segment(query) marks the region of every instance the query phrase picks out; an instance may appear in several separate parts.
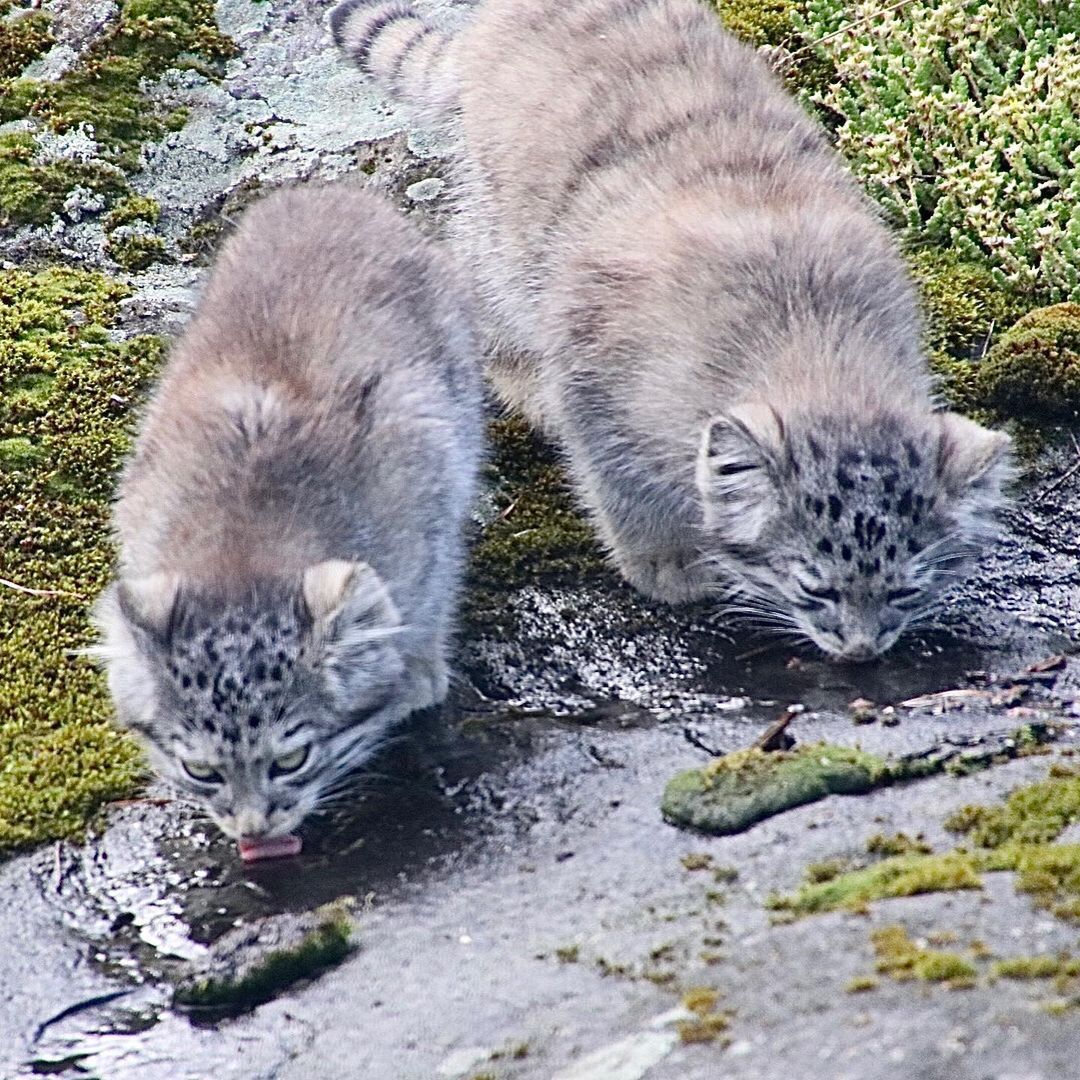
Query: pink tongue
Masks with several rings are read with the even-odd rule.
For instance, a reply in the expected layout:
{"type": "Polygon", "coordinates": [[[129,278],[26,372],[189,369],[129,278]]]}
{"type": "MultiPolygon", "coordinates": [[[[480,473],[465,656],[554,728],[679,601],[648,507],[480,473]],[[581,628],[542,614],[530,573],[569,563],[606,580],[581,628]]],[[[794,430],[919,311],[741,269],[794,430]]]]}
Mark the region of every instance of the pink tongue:
{"type": "Polygon", "coordinates": [[[241,859],[245,862],[251,862],[264,859],[296,855],[301,851],[302,842],[300,837],[292,834],[273,838],[257,840],[241,839],[238,843],[241,859]]]}

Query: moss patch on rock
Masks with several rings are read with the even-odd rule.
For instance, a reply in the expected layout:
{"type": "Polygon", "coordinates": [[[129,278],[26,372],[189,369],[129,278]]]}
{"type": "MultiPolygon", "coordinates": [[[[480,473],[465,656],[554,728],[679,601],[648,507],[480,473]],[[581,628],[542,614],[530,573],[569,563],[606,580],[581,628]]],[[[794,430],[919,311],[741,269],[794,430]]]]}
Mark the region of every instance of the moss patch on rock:
{"type": "Polygon", "coordinates": [[[873,865],[844,873],[824,882],[808,882],[793,894],[785,896],[773,895],[766,903],[770,909],[797,915],[806,915],[838,910],[865,911],[869,903],[875,900],[945,891],[981,888],[982,882],[978,872],[979,862],[966,852],[954,852],[941,855],[911,855],[893,856],[873,865]]]}
{"type": "Polygon", "coordinates": [[[1066,953],[1056,955],[1022,956],[1006,958],[995,962],[990,969],[993,977],[1025,981],[1054,978],[1063,978],[1069,979],[1080,976],[1080,958],[1075,958],[1066,953]]]}
{"type": "Polygon", "coordinates": [[[834,72],[833,65],[811,46],[801,30],[808,5],[806,0],[712,0],[724,26],[742,40],[756,47],[768,49],[773,66],[793,90],[806,92],[808,99],[827,86],[834,72]]]}
{"type": "Polygon", "coordinates": [[[33,593],[0,584],[0,853],[56,838],[80,835],[91,817],[107,801],[135,793],[141,776],[139,757],[131,742],[108,724],[110,709],[103,679],[85,659],[68,655],[92,640],[86,606],[107,581],[111,559],[108,503],[118,465],[128,446],[131,413],[160,362],[161,344],[155,337],[112,342],[107,334],[127,287],[100,274],[57,267],[39,272],[0,270],[0,448],[0,578],[33,593]]]}
{"type": "Polygon", "coordinates": [[[133,272],[138,272],[166,259],[166,245],[163,237],[141,232],[127,232],[119,235],[115,233],[111,234],[106,246],[106,254],[123,269],[133,272]]]}
{"type": "Polygon", "coordinates": [[[5,121],[31,116],[41,121],[60,134],[87,123],[92,127],[95,138],[119,164],[134,168],[141,143],[159,138],[182,120],[156,106],[144,94],[144,81],[155,79],[170,68],[194,68],[212,72],[215,65],[234,53],[232,43],[218,31],[211,0],[121,0],[118,18],[109,32],[63,77],[53,82],[28,79],[16,79],[0,90],[0,120],[5,121]]]}
{"type": "Polygon", "coordinates": [[[664,817],[674,824],[717,835],[741,832],[760,820],[833,794],[862,794],[887,781],[889,773],[885,760],[856,749],[817,743],[790,751],[768,753],[754,748],[722,756],[703,768],[681,772],[666,785],[661,807],[664,817]]]}
{"type": "Polygon", "coordinates": [[[342,962],[354,949],[351,922],[341,914],[327,918],[303,936],[296,945],[270,951],[235,977],[209,977],[178,987],[174,996],[174,1003],[207,1019],[237,1015],[250,1011],[275,998],[298,983],[312,979],[342,962]]]}
{"type": "Polygon", "coordinates": [[[136,222],[143,222],[150,225],[156,224],[160,218],[161,208],[157,201],[149,197],[138,195],[131,195],[116,204],[104,220],[105,229],[111,231],[123,226],[130,225],[136,222]]]}
{"type": "Polygon", "coordinates": [[[183,125],[187,111],[162,109],[147,96],[146,85],[171,68],[194,68],[214,75],[235,47],[217,30],[212,0],[120,0],[118,17],[106,34],[62,77],[54,81],[4,77],[17,74],[49,42],[40,16],[1,24],[9,35],[18,34],[19,48],[7,52],[0,32],[0,123],[28,119],[60,135],[86,125],[100,149],[100,158],[94,160],[42,154],[33,133],[24,131],[0,135],[0,228],[29,224],[44,224],[60,211],[71,192],[82,187],[100,196],[107,206],[128,191],[124,173],[138,168],[141,145],[183,125]]]}
{"type": "Polygon", "coordinates": [[[51,19],[41,12],[28,12],[0,22],[0,80],[8,80],[20,74],[27,65],[45,53],[55,41],[50,30],[51,19]]]}
{"type": "Polygon", "coordinates": [[[911,255],[910,264],[921,291],[927,319],[926,340],[932,367],[951,406],[984,421],[999,422],[1006,418],[1056,420],[1075,418],[1080,408],[1080,304],[1064,303],[1029,311],[1030,301],[1004,286],[988,266],[936,249],[926,249],[911,255]]]}
{"type": "Polygon", "coordinates": [[[0,228],[46,222],[63,209],[66,199],[75,188],[82,188],[99,195],[108,203],[128,190],[126,177],[119,168],[101,163],[66,160],[43,160],[39,158],[37,145],[32,135],[23,131],[0,135],[0,228]]]}
{"type": "MultiPolygon", "coordinates": [[[[837,910],[863,910],[874,900],[920,893],[979,888],[984,872],[1014,871],[1017,891],[1030,894],[1035,904],[1060,918],[1080,922],[1080,844],[1054,844],[1069,826],[1080,819],[1080,771],[1055,763],[1046,779],[1020,788],[999,805],[965,805],[947,817],[944,824],[953,831],[965,834],[969,845],[943,854],[904,853],[832,877],[824,882],[808,882],[791,895],[770,897],[767,903],[771,909],[797,916],[837,910]]],[[[872,843],[872,849],[886,850],[872,843]]]]}
{"type": "Polygon", "coordinates": [[[876,971],[902,981],[914,979],[945,984],[955,989],[973,986],[978,972],[972,961],[958,953],[927,948],[911,940],[903,926],[894,925],[882,928],[874,932],[871,938],[876,957],[876,971]]]}

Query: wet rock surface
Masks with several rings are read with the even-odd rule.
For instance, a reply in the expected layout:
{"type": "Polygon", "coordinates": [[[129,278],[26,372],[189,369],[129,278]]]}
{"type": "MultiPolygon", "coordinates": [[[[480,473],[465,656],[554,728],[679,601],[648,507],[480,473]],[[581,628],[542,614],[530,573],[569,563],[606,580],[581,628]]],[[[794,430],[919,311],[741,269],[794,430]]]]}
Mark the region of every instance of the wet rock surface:
{"type": "MultiPolygon", "coordinates": [[[[986,873],[982,888],[879,901],[865,914],[836,913],[778,923],[764,903],[771,893],[796,889],[808,864],[862,858],[872,834],[905,832],[944,852],[957,843],[941,822],[960,805],[992,802],[1046,775],[1048,763],[1072,751],[1080,666],[1075,660],[1025,681],[1029,664],[1072,649],[1080,634],[1080,535],[1072,445],[1054,437],[1026,476],[1000,545],[930,625],[871,667],[840,667],[718,625],[705,607],[678,612],[648,605],[603,574],[577,585],[515,585],[502,600],[513,634],[478,623],[463,628],[453,700],[440,714],[419,717],[349,800],[309,826],[301,857],[245,867],[215,830],[161,790],[111,810],[105,830],[83,846],[61,843],[0,867],[0,1075],[129,1078],[549,1078],[560,1080],[776,1080],[787,1076],[1045,1078],[1073,1075],[1080,1042],[1072,1017],[1046,1010],[1046,986],[980,976],[969,990],[885,979],[866,993],[846,993],[850,980],[874,971],[873,929],[900,922],[913,939],[950,934],[958,951],[980,942],[995,956],[1050,954],[1076,946],[1076,927],[1035,908],[1006,873],[986,873]],[[1060,725],[1052,752],[817,802],[770,817],[739,834],[711,839],[672,828],[660,816],[662,790],[672,775],[748,745],[792,705],[789,731],[800,746],[821,740],[886,756],[979,754],[1031,722],[1060,725]],[[310,929],[312,910],[348,896],[356,951],[318,979],[292,987],[248,1015],[211,1024],[172,1006],[173,986],[201,971],[239,969],[310,929]],[[685,992],[695,987],[715,987],[731,1021],[712,1043],[684,1042],[685,992]]],[[[437,227],[447,200],[433,148],[366,93],[330,49],[323,23],[329,4],[221,0],[218,22],[240,47],[220,84],[191,72],[168,74],[153,91],[192,111],[188,123],[151,150],[133,186],[158,200],[173,261],[137,274],[123,332],[172,332],[191,308],[201,257],[179,255],[197,225],[222,226],[249,197],[272,183],[356,173],[437,227]]],[[[89,221],[51,235],[23,229],[4,248],[16,260],[53,243],[93,263],[99,245],[89,221]]],[[[90,18],[67,29],[58,50],[97,32],[90,18]]]]}

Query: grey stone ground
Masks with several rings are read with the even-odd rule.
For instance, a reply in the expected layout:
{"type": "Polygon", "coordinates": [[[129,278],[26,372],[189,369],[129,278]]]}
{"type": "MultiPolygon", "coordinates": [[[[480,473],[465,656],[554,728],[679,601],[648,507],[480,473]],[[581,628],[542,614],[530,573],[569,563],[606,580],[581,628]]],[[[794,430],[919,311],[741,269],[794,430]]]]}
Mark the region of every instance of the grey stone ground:
{"type": "MultiPolygon", "coordinates": [[[[872,668],[846,670],[775,651],[732,660],[758,643],[730,639],[701,612],[679,615],[646,607],[618,586],[563,592],[528,588],[508,597],[522,628],[515,641],[471,640],[462,645],[462,683],[446,716],[421,723],[356,806],[324,827],[298,861],[243,871],[230,848],[180,805],[145,801],[115,810],[106,834],[82,848],[59,844],[0,869],[0,1076],[98,1076],[104,1080],[311,1079],[431,1080],[491,1074],[503,1080],[780,1080],[784,1078],[1050,1080],[1079,1074],[1080,1038],[1073,1019],[1046,1013],[1047,987],[986,980],[968,991],[886,981],[870,994],[846,994],[848,980],[873,969],[872,928],[900,922],[914,938],[946,930],[1006,957],[1078,948],[1076,929],[1035,910],[1006,874],[986,875],[984,889],[877,903],[869,916],[829,915],[773,926],[762,903],[771,891],[793,889],[810,861],[863,855],[870,834],[902,830],[948,848],[942,818],[962,803],[990,801],[1046,773],[1048,758],[1026,758],[965,778],[941,777],[856,798],[834,798],[770,819],[739,836],[712,840],[679,832],[661,822],[658,807],[665,779],[717,752],[746,745],[789,703],[806,705],[793,727],[801,742],[822,738],[900,754],[1021,723],[1002,709],[902,710],[899,727],[853,727],[845,706],[859,695],[885,704],[962,684],[971,668],[1007,674],[1076,638],[1079,534],[1068,485],[1041,499],[1038,488],[1066,462],[1049,453],[998,549],[936,627],[872,668]],[[219,1027],[199,1026],[167,1007],[169,979],[206,959],[208,943],[238,920],[289,916],[341,895],[358,898],[357,953],[319,981],[219,1027]],[[729,1046],[683,1046],[675,1029],[682,989],[714,985],[733,1014],[729,1046]],[[684,871],[680,856],[703,851],[739,872],[718,904],[711,875],[684,871]],[[673,974],[666,986],[641,977],[647,972],[673,974]],[[576,962],[559,962],[556,951],[574,946],[576,962]]],[[[436,223],[446,196],[431,146],[365,92],[330,48],[322,23],[328,6],[311,0],[221,0],[220,23],[242,48],[220,86],[189,73],[166,80],[155,91],[192,108],[191,122],[151,151],[135,186],[160,200],[172,245],[195,223],[230,213],[261,186],[354,172],[436,223]]],[[[190,308],[201,271],[189,261],[146,271],[125,311],[127,331],[172,332],[190,308]]],[[[51,244],[92,262],[99,245],[92,220],[47,230],[25,230],[6,246],[9,259],[51,244]]],[[[1072,666],[1036,704],[1069,724],[1079,669],[1072,666]]],[[[61,48],[95,31],[88,16],[61,48]]],[[[65,53],[42,61],[62,71],[65,53]]]]}

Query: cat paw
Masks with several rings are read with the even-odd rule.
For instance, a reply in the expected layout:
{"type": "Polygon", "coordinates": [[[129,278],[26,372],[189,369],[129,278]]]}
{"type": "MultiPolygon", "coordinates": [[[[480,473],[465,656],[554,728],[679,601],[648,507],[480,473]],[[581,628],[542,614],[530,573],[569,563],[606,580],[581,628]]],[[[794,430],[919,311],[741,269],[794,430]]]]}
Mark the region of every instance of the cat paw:
{"type": "Polygon", "coordinates": [[[707,565],[703,564],[699,552],[680,552],[659,555],[616,553],[616,563],[624,578],[637,590],[652,599],[672,604],[682,604],[699,600],[707,596],[715,584],[715,577],[707,565]]]}

